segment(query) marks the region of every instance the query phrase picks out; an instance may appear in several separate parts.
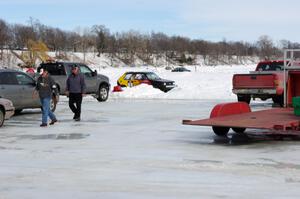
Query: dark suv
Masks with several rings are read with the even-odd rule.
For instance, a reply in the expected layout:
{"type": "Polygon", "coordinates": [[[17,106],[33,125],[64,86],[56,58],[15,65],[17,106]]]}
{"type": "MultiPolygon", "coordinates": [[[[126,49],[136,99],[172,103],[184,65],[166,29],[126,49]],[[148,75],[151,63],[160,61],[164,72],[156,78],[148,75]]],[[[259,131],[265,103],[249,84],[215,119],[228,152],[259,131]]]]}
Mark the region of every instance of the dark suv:
{"type": "Polygon", "coordinates": [[[58,88],[59,94],[64,95],[66,85],[66,81],[68,76],[71,72],[71,67],[74,65],[78,66],[80,70],[80,73],[84,74],[85,78],[86,86],[86,92],[87,94],[91,94],[99,101],[106,101],[108,98],[110,86],[109,79],[108,77],[100,74],[97,74],[97,70],[93,71],[86,65],[82,63],[66,62],[56,62],[52,63],[41,63],[37,70],[39,72],[41,68],[46,68],[56,83],[58,88]]]}

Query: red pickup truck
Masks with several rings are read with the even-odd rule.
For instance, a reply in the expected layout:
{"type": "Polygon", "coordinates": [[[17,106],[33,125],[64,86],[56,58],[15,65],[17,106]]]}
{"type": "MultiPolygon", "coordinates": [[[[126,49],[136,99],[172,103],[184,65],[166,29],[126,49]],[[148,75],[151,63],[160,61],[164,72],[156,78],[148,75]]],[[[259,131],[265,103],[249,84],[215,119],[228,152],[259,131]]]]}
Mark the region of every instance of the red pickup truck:
{"type": "MultiPolygon", "coordinates": [[[[259,98],[262,100],[266,100],[272,98],[273,102],[283,106],[284,101],[283,97],[284,85],[283,83],[284,79],[284,74],[283,70],[284,62],[282,61],[263,61],[258,63],[256,70],[251,72],[248,74],[235,74],[232,81],[233,87],[232,92],[237,95],[238,101],[242,101],[250,103],[251,98],[256,99],[254,98],[259,98]]],[[[298,62],[293,64],[300,67],[300,62],[298,62]]]]}

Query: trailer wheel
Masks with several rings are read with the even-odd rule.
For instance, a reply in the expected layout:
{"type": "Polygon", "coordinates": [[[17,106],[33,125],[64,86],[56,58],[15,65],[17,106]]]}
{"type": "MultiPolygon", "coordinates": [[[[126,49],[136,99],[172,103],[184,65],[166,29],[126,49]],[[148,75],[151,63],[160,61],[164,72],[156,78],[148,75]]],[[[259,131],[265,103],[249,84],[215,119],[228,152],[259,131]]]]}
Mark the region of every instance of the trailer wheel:
{"type": "Polygon", "coordinates": [[[243,132],[247,129],[245,128],[232,128],[233,131],[237,133],[245,133],[243,132]]]}
{"type": "Polygon", "coordinates": [[[219,136],[226,136],[228,133],[230,128],[228,127],[213,126],[212,127],[212,128],[215,134],[219,136]]]}
{"type": "Polygon", "coordinates": [[[245,102],[249,104],[251,100],[251,96],[249,95],[237,95],[237,98],[239,102],[245,102]]]}

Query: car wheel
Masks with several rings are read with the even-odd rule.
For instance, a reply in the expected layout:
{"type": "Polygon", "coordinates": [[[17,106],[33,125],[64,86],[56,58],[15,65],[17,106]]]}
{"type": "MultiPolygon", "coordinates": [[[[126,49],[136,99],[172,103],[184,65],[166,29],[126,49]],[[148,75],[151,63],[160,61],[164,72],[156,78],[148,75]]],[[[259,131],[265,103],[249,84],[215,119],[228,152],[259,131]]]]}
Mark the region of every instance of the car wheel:
{"type": "Polygon", "coordinates": [[[58,100],[56,97],[57,96],[53,96],[50,101],[50,109],[53,113],[54,111],[55,113],[56,107],[58,100]]]}
{"type": "Polygon", "coordinates": [[[23,109],[19,109],[15,110],[14,116],[15,115],[17,115],[21,113],[23,109]]]}
{"type": "Polygon", "coordinates": [[[107,100],[108,98],[109,93],[109,89],[107,85],[101,85],[98,92],[98,96],[97,100],[100,102],[103,102],[107,100]]]}
{"type": "Polygon", "coordinates": [[[0,109],[0,128],[3,124],[5,119],[5,114],[3,109],[0,109]]]}

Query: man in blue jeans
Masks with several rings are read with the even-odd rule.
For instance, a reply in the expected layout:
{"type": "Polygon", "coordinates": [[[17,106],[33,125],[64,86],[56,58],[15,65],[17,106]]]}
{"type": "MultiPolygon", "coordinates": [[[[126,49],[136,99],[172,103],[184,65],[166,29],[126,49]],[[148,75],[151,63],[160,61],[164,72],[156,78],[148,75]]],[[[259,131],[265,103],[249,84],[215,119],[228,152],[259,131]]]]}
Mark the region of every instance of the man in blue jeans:
{"type": "Polygon", "coordinates": [[[46,127],[48,124],[48,117],[52,120],[51,121],[48,125],[52,125],[57,122],[56,116],[53,113],[50,109],[50,103],[52,95],[54,89],[56,89],[56,85],[54,81],[50,76],[47,70],[45,69],[41,69],[43,70],[41,75],[40,76],[37,80],[37,84],[36,86],[35,93],[37,93],[38,92],[40,99],[42,107],[42,125],[41,123],[40,127],[46,127]]]}

